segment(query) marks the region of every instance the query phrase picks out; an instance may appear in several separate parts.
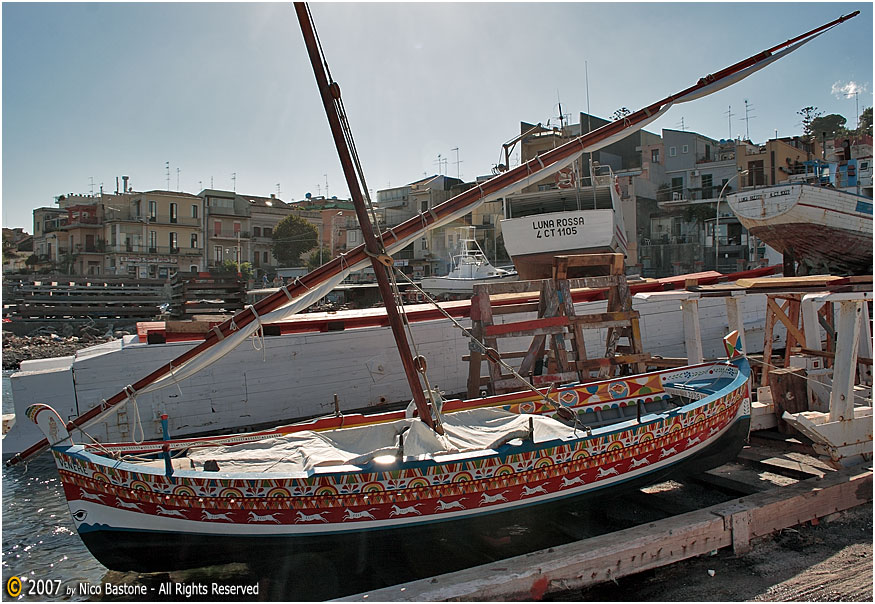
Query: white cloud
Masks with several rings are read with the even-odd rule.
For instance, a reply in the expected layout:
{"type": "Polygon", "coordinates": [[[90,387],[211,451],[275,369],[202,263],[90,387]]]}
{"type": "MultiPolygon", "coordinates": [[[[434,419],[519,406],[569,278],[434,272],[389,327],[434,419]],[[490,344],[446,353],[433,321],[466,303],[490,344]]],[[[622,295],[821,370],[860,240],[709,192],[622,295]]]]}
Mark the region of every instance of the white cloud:
{"type": "Polygon", "coordinates": [[[863,93],[866,89],[866,85],[861,85],[853,81],[850,81],[846,83],[842,83],[841,81],[837,81],[832,86],[831,94],[832,94],[837,98],[851,98],[856,94],[863,93]]]}

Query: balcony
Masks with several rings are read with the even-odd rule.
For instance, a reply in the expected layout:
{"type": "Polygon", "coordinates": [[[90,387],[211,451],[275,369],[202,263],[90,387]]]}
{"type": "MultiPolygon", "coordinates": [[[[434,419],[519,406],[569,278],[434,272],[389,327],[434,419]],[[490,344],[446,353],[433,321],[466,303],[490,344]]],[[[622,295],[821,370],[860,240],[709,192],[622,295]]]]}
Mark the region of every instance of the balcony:
{"type": "Polygon", "coordinates": [[[101,227],[102,225],[98,217],[84,216],[71,219],[62,219],[59,226],[63,229],[82,227],[101,227]]]}
{"type": "Polygon", "coordinates": [[[130,244],[130,245],[120,244],[122,245],[110,245],[106,246],[106,253],[115,254],[150,254],[167,256],[174,255],[190,256],[192,255],[201,256],[204,250],[197,248],[161,246],[154,246],[130,244]]]}
{"type": "Polygon", "coordinates": [[[239,234],[240,239],[250,239],[250,231],[243,231],[235,232],[232,230],[223,230],[219,232],[213,230],[210,235],[213,238],[224,238],[237,240],[239,234]]]}

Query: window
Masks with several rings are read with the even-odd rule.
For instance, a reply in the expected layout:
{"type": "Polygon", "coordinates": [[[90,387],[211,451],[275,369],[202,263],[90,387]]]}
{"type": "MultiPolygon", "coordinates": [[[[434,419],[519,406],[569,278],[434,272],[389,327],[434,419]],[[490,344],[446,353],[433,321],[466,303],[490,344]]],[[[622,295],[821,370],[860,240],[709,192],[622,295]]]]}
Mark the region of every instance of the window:
{"type": "Polygon", "coordinates": [[[261,237],[261,227],[260,227],[257,226],[253,227],[253,236],[256,237],[261,237]]]}
{"type": "Polygon", "coordinates": [[[215,221],[214,224],[214,235],[217,236],[221,236],[222,232],[222,225],[221,221],[215,221]]]}
{"type": "Polygon", "coordinates": [[[190,265],[190,271],[191,273],[195,273],[198,272],[198,268],[197,265],[190,265]]]}
{"type": "Polygon", "coordinates": [[[191,236],[190,245],[191,249],[198,249],[198,234],[196,233],[192,233],[191,236]]]}
{"type": "Polygon", "coordinates": [[[263,262],[264,264],[268,264],[269,262],[269,255],[267,251],[263,251],[262,254],[263,258],[263,262]]]}
{"type": "Polygon", "coordinates": [[[428,242],[427,238],[423,237],[421,240],[421,249],[423,250],[427,250],[428,248],[428,242]]]}
{"type": "Polygon", "coordinates": [[[153,200],[149,200],[149,222],[153,222],[157,221],[157,202],[153,200]]]}
{"type": "Polygon", "coordinates": [[[177,215],[177,203],[170,203],[170,222],[173,223],[177,223],[178,220],[177,215]]]}
{"type": "Polygon", "coordinates": [[[713,174],[703,174],[701,178],[702,190],[702,195],[703,199],[705,199],[713,197],[713,174]]]}
{"type": "Polygon", "coordinates": [[[659,149],[652,149],[651,152],[651,162],[657,164],[659,163],[659,149]]]}
{"type": "Polygon", "coordinates": [[[174,253],[174,251],[178,251],[178,237],[176,232],[169,232],[169,245],[171,253],[174,253]]]}
{"type": "Polygon", "coordinates": [[[677,154],[677,149],[675,146],[671,146],[669,149],[669,156],[671,157],[675,157],[677,154]]]}
{"type": "Polygon", "coordinates": [[[233,231],[235,235],[239,234],[241,231],[241,223],[235,221],[233,224],[233,231]]]}
{"type": "Polygon", "coordinates": [[[678,200],[683,198],[683,177],[673,177],[671,181],[671,185],[672,197],[673,200],[678,200]]]}
{"type": "Polygon", "coordinates": [[[264,229],[263,236],[266,237],[271,237],[272,235],[272,229],[269,227],[265,227],[264,229]]]}
{"type": "Polygon", "coordinates": [[[198,217],[198,206],[194,204],[192,205],[191,206],[191,217],[195,219],[199,218],[198,217]]]}
{"type": "Polygon", "coordinates": [[[157,231],[149,231],[149,252],[153,253],[157,252],[157,231]]]}
{"type": "Polygon", "coordinates": [[[429,204],[428,200],[424,200],[422,201],[421,202],[421,212],[425,212],[429,210],[428,206],[429,204]]]}
{"type": "Polygon", "coordinates": [[[688,153],[689,149],[689,146],[687,145],[683,145],[682,148],[682,153],[684,154],[688,153]]]}
{"type": "Polygon", "coordinates": [[[223,261],[223,253],[222,246],[216,245],[214,248],[214,259],[216,263],[221,264],[223,261]]]}

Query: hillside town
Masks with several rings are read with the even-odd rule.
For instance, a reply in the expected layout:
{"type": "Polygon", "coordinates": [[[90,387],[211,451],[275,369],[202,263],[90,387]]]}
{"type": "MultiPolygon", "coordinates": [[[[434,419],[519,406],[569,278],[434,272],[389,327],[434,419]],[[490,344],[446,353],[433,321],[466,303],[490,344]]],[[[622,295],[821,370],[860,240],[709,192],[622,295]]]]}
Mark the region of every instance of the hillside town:
{"type": "MultiPolygon", "coordinates": [[[[776,138],[757,143],[743,139],[717,139],[692,131],[663,129],[660,135],[643,130],[584,157],[559,173],[496,202],[487,203],[452,224],[428,232],[393,258],[413,280],[449,272],[450,260],[460,241],[459,227],[474,226],[476,241],[493,264],[509,264],[511,260],[504,249],[501,222],[515,205],[585,209],[597,207],[590,171],[609,168],[619,185],[627,246],[626,272],[657,278],[711,269],[727,273],[781,262],[780,255],[747,232],[724,201],[730,192],[785,183],[804,170],[805,161],[839,162],[853,158],[859,160],[858,186],[871,192],[871,107],[863,112],[859,129],[817,133],[817,124],[801,135],[776,138]]],[[[272,283],[278,277],[301,274],[287,269],[308,266],[306,251],[295,266],[282,266],[276,257],[274,229],[286,217],[295,215],[315,227],[318,257],[310,263],[311,269],[363,243],[351,200],[307,194],[300,201],[211,188],[195,193],[166,190],[137,190],[133,178],[121,175],[113,192],[58,194],[53,204],[34,209],[32,235],[21,228],[3,229],[3,272],[164,279],[176,274],[231,270],[250,278],[252,284],[272,283]]],[[[388,229],[445,201],[509,168],[499,163],[490,174],[469,182],[440,173],[376,192],[376,215],[380,228],[388,229]]],[[[551,127],[521,122],[519,134],[502,148],[508,163],[522,163],[611,121],[580,112],[578,121],[551,127]]],[[[367,269],[348,278],[353,282],[372,282],[373,274],[367,269]]]]}

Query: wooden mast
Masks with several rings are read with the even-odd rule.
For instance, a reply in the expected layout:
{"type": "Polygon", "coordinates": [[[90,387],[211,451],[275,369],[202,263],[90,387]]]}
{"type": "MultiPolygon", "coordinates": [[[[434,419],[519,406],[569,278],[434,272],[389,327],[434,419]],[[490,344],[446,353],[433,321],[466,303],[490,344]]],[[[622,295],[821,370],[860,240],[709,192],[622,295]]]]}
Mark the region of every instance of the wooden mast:
{"type": "Polygon", "coordinates": [[[430,427],[435,428],[422,388],[415,362],[412,355],[389,278],[389,272],[392,268],[392,258],[387,255],[382,243],[375,236],[350,149],[341,120],[340,89],[336,82],[330,82],[325,70],[307,4],[302,2],[295,2],[295,8],[334,141],[364,239],[365,250],[372,262],[380,294],[386,308],[388,319],[402,363],[420,418],[430,427]]]}
{"type": "MultiPolygon", "coordinates": [[[[542,169],[577,153],[583,149],[643,121],[666,104],[681,96],[729,76],[766,58],[776,51],[821,32],[858,15],[860,11],[855,11],[699,80],[696,84],[619,120],[605,125],[534,158],[440,204],[428,213],[415,216],[382,235],[382,243],[389,246],[430,227],[435,221],[452,214],[542,169]]],[[[332,260],[297,280],[294,284],[263,299],[224,322],[206,335],[204,341],[143,377],[130,387],[135,391],[139,391],[215,345],[238,328],[248,325],[262,315],[285,306],[289,300],[306,292],[342,272],[345,266],[352,266],[368,258],[365,246],[361,245],[346,253],[345,257],[332,260]]],[[[67,423],[68,432],[86,425],[108,410],[128,399],[129,392],[126,388],[67,423]]],[[[5,462],[8,467],[46,449],[50,445],[45,438],[5,462]]]]}

